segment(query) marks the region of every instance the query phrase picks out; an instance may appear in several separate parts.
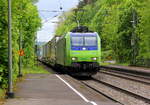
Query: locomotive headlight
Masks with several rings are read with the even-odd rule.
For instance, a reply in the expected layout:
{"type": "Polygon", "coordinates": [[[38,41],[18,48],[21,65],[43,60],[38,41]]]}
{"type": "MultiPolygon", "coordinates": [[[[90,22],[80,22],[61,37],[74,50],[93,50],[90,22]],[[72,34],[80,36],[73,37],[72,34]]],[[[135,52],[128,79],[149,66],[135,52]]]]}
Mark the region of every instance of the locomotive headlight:
{"type": "Polygon", "coordinates": [[[95,57],[93,58],[91,59],[93,60],[97,60],[97,58],[95,57]]]}
{"type": "Polygon", "coordinates": [[[73,61],[77,60],[77,58],[73,57],[72,58],[73,61]]]}

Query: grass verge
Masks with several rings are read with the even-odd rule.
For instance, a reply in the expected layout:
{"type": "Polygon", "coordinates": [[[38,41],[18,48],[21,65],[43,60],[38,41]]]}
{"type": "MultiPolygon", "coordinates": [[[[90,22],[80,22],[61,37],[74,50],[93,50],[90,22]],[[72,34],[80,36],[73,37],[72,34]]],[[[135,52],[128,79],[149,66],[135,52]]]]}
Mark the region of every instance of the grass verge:
{"type": "Polygon", "coordinates": [[[24,67],[23,70],[23,74],[49,74],[51,73],[46,70],[41,66],[36,66],[34,67],[24,67]]]}
{"type": "Polygon", "coordinates": [[[0,105],[3,105],[5,100],[5,92],[6,94],[5,90],[1,89],[0,90],[0,105]]]}

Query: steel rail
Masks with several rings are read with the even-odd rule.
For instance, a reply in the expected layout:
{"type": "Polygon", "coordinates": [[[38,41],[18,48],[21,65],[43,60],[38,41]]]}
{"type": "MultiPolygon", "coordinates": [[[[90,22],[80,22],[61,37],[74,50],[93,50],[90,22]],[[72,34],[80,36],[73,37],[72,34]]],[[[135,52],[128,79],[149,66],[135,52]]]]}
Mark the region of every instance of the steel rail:
{"type": "Polygon", "coordinates": [[[130,80],[142,83],[150,85],[150,78],[142,76],[136,75],[137,74],[132,74],[124,72],[117,71],[111,70],[113,71],[109,70],[102,70],[97,73],[102,73],[114,76],[127,79],[130,80]]]}
{"type": "Polygon", "coordinates": [[[144,70],[139,71],[141,70],[137,70],[132,68],[133,69],[125,68],[124,66],[124,68],[109,66],[100,66],[101,69],[110,70],[114,72],[121,72],[119,73],[123,72],[121,73],[127,73],[131,75],[141,76],[142,77],[146,79],[146,78],[150,79],[150,71],[146,70],[142,71],[144,70]]]}
{"type": "MultiPolygon", "coordinates": [[[[93,78],[92,82],[96,82],[94,83],[98,85],[99,83],[99,85],[102,84],[109,88],[110,88],[114,91],[118,91],[119,92],[127,95],[131,97],[135,98],[144,102],[148,104],[146,105],[149,105],[150,104],[150,100],[146,98],[131,92],[123,89],[116,86],[114,86],[110,84],[103,82],[93,78]]],[[[101,92],[98,88],[94,87],[91,85],[86,81],[82,81],[80,82],[92,89],[96,91],[101,94],[103,94],[107,97],[108,97],[113,100],[122,104],[122,105],[126,105],[126,103],[124,103],[117,100],[119,99],[117,99],[113,97],[112,97],[106,93],[102,91],[101,92]]]]}

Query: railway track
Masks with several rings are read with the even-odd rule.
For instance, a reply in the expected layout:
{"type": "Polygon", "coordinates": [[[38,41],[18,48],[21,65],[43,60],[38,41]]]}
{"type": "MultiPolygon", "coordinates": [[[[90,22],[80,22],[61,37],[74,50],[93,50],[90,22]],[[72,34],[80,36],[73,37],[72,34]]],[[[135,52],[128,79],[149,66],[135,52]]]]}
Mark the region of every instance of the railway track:
{"type": "Polygon", "coordinates": [[[109,70],[105,68],[102,68],[96,75],[91,78],[86,79],[86,80],[78,78],[75,78],[71,76],[67,76],[67,78],[74,79],[74,80],[79,82],[84,85],[98,93],[98,94],[103,95],[108,98],[119,103],[123,105],[150,105],[150,83],[150,79],[147,75],[149,74],[146,74],[146,76],[142,74],[135,73],[126,71],[126,72],[111,70],[109,67],[109,70]]]}
{"type": "Polygon", "coordinates": [[[119,69],[115,70],[114,67],[112,70],[109,66],[109,68],[104,67],[106,68],[102,68],[97,74],[98,75],[93,76],[92,80],[84,81],[82,81],[82,83],[89,87],[90,87],[96,91],[101,93],[123,104],[124,105],[150,105],[150,78],[148,73],[145,73],[141,71],[140,72],[132,70],[133,71],[127,70],[123,70],[119,69]]]}
{"type": "Polygon", "coordinates": [[[131,73],[118,71],[112,70],[102,69],[104,70],[102,70],[98,73],[102,73],[116,76],[124,78],[130,79],[134,81],[137,81],[142,83],[149,84],[150,86],[150,77],[149,77],[142,75],[133,74],[131,73]]]}
{"type": "Polygon", "coordinates": [[[108,69],[104,68],[100,70],[100,72],[96,73],[98,74],[94,76],[89,80],[80,80],[80,82],[92,89],[101,94],[102,94],[111,99],[122,104],[123,105],[150,105],[150,77],[147,76],[150,74],[146,73],[141,73],[136,71],[128,72],[128,70],[124,71],[116,70],[115,69],[111,70],[110,68],[108,69]]]}
{"type": "Polygon", "coordinates": [[[100,67],[101,69],[107,71],[105,70],[109,71],[113,71],[112,72],[125,74],[126,73],[128,75],[134,76],[147,79],[150,79],[150,70],[148,69],[143,69],[143,70],[138,68],[138,69],[133,67],[131,68],[121,67],[123,68],[116,66],[118,67],[112,66],[102,66],[100,67]]]}
{"type": "Polygon", "coordinates": [[[111,69],[113,70],[109,69],[104,69],[100,71],[96,77],[98,80],[111,84],[115,84],[121,88],[123,88],[128,91],[135,93],[145,98],[150,99],[150,77],[147,76],[150,74],[150,73],[147,72],[145,76],[144,71],[141,75],[139,72],[134,73],[136,72],[132,70],[132,72],[127,70],[128,71],[124,70],[121,71],[120,69],[119,71],[117,70],[111,69]]]}
{"type": "Polygon", "coordinates": [[[138,95],[135,93],[130,92],[126,90],[113,85],[111,85],[107,83],[101,81],[94,78],[89,78],[91,79],[87,80],[76,78],[68,77],[71,79],[75,79],[75,81],[77,81],[91,89],[98,93],[98,94],[103,95],[113,101],[116,102],[120,103],[120,105],[150,105],[150,103],[149,99],[143,97],[138,95]]]}
{"type": "Polygon", "coordinates": [[[101,94],[102,94],[111,99],[122,104],[123,105],[150,105],[150,100],[147,98],[141,97],[143,96],[138,95],[135,93],[131,92],[119,87],[109,84],[105,82],[100,81],[95,79],[87,81],[81,81],[83,84],[87,86],[101,94]]]}

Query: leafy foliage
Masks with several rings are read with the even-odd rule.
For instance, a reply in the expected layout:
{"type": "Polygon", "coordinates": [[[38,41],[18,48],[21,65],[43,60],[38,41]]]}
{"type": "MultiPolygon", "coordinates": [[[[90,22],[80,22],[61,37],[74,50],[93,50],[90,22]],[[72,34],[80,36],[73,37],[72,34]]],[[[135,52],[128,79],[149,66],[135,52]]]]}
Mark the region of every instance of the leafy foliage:
{"type": "MultiPolygon", "coordinates": [[[[25,56],[23,62],[24,66],[33,66],[34,62],[34,50],[35,36],[38,29],[41,25],[41,21],[39,17],[37,9],[35,5],[33,5],[33,3],[35,0],[12,0],[12,34],[13,58],[13,67],[14,81],[18,73],[18,63],[19,57],[18,53],[19,47],[19,35],[22,34],[23,38],[23,48],[25,51],[25,56]]],[[[8,31],[7,33],[8,27],[8,23],[7,19],[8,17],[7,13],[8,13],[7,7],[8,9],[7,1],[5,0],[0,0],[0,88],[5,88],[7,87],[7,83],[8,69],[7,71],[8,63],[8,59],[7,61],[8,55],[8,43],[7,45],[8,39],[8,31]]]]}
{"type": "MultiPolygon", "coordinates": [[[[93,30],[99,33],[100,36],[102,40],[102,52],[106,52],[110,53],[105,55],[113,56],[111,58],[116,60],[118,63],[122,63],[135,64],[134,59],[138,60],[139,59],[150,59],[150,13],[149,15],[150,9],[150,0],[98,0],[91,2],[93,3],[87,4],[83,3],[83,1],[80,3],[78,7],[79,10],[76,14],[73,10],[66,14],[66,20],[61,22],[58,26],[56,30],[56,34],[62,35],[68,31],[69,31],[73,28],[71,27],[77,26],[77,24],[74,18],[76,16],[77,19],[80,20],[80,25],[84,25],[89,27],[93,30]]],[[[108,58],[107,56],[103,55],[104,61],[108,58]]]]}

